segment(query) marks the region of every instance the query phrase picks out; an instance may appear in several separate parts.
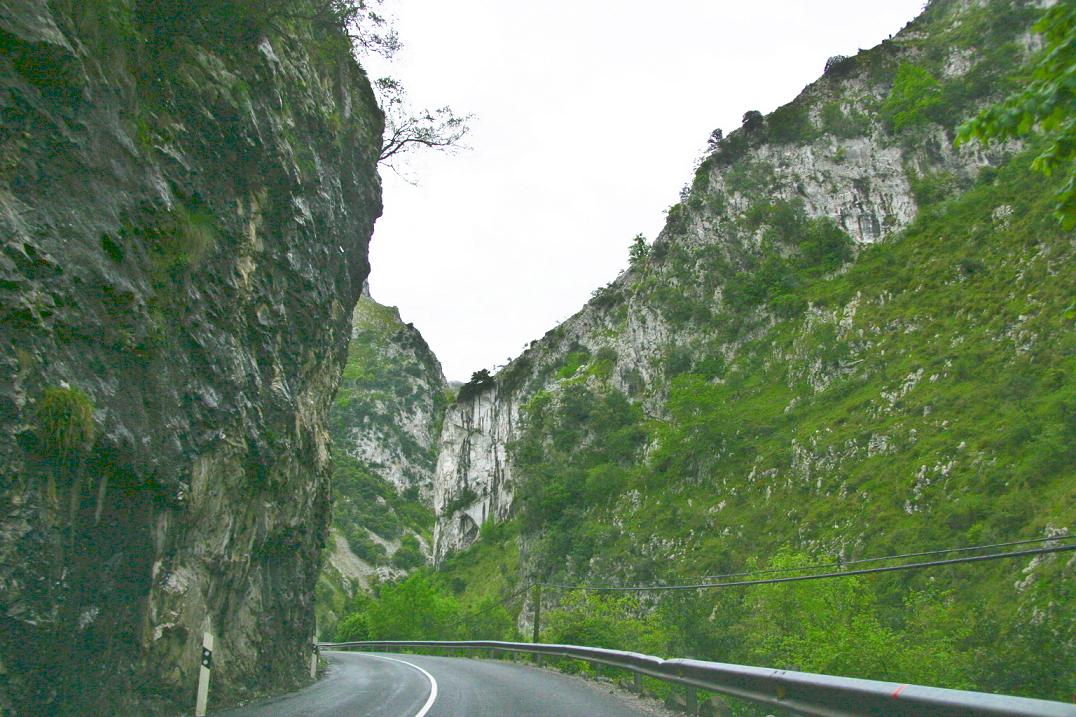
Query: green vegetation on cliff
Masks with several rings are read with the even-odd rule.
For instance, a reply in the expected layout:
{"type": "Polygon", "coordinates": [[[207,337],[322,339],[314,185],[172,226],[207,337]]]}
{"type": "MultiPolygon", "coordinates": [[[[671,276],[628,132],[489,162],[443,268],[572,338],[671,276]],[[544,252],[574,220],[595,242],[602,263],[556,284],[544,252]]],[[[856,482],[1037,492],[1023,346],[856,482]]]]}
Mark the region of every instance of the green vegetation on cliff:
{"type": "Polygon", "coordinates": [[[1045,46],[1033,68],[1029,82],[1003,102],[985,109],[975,118],[961,126],[958,139],[963,142],[972,137],[983,140],[1007,139],[1025,136],[1033,132],[1045,133],[1048,141],[1031,166],[1049,175],[1058,170],[1068,175],[1068,180],[1059,192],[1055,213],[1065,229],[1076,229],[1076,111],[1076,85],[1071,77],[1076,63],[1076,6],[1062,1],[1046,12],[1032,29],[1043,35],[1045,46]]]}

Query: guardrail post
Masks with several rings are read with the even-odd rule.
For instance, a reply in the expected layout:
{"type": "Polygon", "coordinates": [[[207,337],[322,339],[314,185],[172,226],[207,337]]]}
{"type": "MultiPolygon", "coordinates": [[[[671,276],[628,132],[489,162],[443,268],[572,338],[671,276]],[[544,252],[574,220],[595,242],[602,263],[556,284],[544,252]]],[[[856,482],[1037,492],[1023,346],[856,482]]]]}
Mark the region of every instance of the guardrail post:
{"type": "Polygon", "coordinates": [[[214,647],[214,636],[207,631],[203,636],[201,659],[195,711],[195,717],[205,717],[206,713],[213,651],[214,647]]]}
{"type": "Polygon", "coordinates": [[[310,673],[311,679],[316,679],[318,662],[319,650],[318,646],[314,645],[311,656],[310,673]]]}
{"type": "Polygon", "coordinates": [[[694,716],[698,714],[698,706],[696,688],[692,686],[687,686],[685,690],[686,694],[686,709],[688,714],[694,716]]]}
{"type": "MultiPolygon", "coordinates": [[[[533,587],[532,591],[533,611],[533,620],[532,643],[540,643],[541,596],[541,583],[536,583],[533,587]]],[[[542,665],[542,659],[540,654],[535,654],[535,665],[542,665]]]]}
{"type": "Polygon", "coordinates": [[[633,690],[636,694],[640,694],[642,691],[641,674],[636,671],[633,675],[633,690]]]}

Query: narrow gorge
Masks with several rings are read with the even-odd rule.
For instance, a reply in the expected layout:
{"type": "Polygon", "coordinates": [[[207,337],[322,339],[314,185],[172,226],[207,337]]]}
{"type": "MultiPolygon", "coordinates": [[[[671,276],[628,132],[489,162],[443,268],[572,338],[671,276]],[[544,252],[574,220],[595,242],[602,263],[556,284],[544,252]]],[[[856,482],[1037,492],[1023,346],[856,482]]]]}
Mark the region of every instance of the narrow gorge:
{"type": "MultiPolygon", "coordinates": [[[[392,53],[399,41],[375,0],[0,0],[0,715],[191,714],[202,668],[212,666],[210,713],[310,686],[319,665],[313,642],[394,639],[537,640],[770,668],[1071,701],[1076,654],[1075,552],[1032,552],[1071,541],[1076,514],[1076,226],[1071,85],[1076,18],[1071,0],[931,0],[895,35],[852,56],[831,56],[816,80],[769,114],[747,108],[735,131],[714,130],[656,238],[624,237],[625,268],[582,306],[506,363],[454,383],[408,313],[370,288],[369,246],[403,148],[454,149],[471,121],[444,107],[408,116],[401,82],[367,75],[367,52],[392,53]],[[993,141],[967,121],[1030,86],[1061,108],[993,141]],[[1042,88],[1049,63],[1069,68],[1050,99],[1042,88]],[[908,569],[897,558],[976,556],[908,569]],[[989,550],[1015,546],[1029,551],[978,561],[989,550]],[[865,564],[890,566],[876,575],[847,571],[865,564]],[[787,585],[755,578],[795,575],[787,585]]],[[[464,314],[459,284],[490,280],[474,243],[465,277],[418,253],[441,273],[428,294],[464,314]]],[[[318,676],[375,675],[355,654],[318,676]]],[[[714,713],[761,717],[760,708],[713,699],[714,713]]],[[[563,660],[561,670],[614,678],[605,667],[563,660]]],[[[650,680],[642,691],[675,704],[671,685],[650,680]]],[[[467,692],[447,680],[444,694],[467,703],[467,692]]],[[[679,111],[674,94],[643,97],[679,111]]],[[[476,188],[475,225],[487,220],[476,188]]],[[[721,91],[711,76],[696,91],[721,91]]]]}
{"type": "MultiPolygon", "coordinates": [[[[751,110],[734,133],[717,134],[656,239],[631,244],[630,266],[570,317],[493,375],[482,371],[461,388],[443,418],[432,485],[434,569],[419,570],[413,594],[437,585],[461,607],[468,638],[505,639],[532,635],[532,584],[625,586],[675,583],[707,576],[855,560],[918,550],[1067,536],[1076,517],[1072,299],[1074,243],[1053,214],[1064,171],[1047,178],[1029,168],[1043,146],[1038,138],[988,145],[956,141],[958,125],[1021,85],[1043,44],[1028,28],[1050,3],[935,0],[897,35],[852,57],[832,57],[820,78],[768,116],[751,110]]],[[[691,600],[657,592],[619,599],[574,590],[547,590],[542,639],[640,651],[1066,698],[1069,682],[1045,665],[1071,663],[1074,648],[1071,581],[1076,562],[1062,554],[846,583],[847,593],[701,591],[691,600]],[[826,645],[810,627],[827,603],[834,611],[826,645]],[[766,620],[789,624],[777,635],[766,620]]],[[[386,637],[375,624],[405,592],[394,589],[364,624],[364,634],[386,637]]]]}

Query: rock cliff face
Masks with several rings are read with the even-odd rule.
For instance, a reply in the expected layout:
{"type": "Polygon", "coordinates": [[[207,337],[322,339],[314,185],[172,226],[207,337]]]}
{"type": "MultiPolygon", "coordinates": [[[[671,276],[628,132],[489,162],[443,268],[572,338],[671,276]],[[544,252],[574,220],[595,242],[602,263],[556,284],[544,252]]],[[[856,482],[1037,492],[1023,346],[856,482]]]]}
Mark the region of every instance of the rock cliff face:
{"type": "Polygon", "coordinates": [[[509,395],[506,399],[499,396],[497,387],[493,386],[473,397],[460,402],[448,409],[440,436],[434,483],[433,508],[438,517],[434,530],[434,559],[439,561],[449,553],[465,548],[478,538],[480,526],[487,520],[502,521],[509,516],[512,504],[512,471],[507,445],[515,436],[515,423],[518,419],[520,405],[509,395]]]}
{"type": "MultiPolygon", "coordinates": [[[[801,259],[796,237],[812,226],[834,255],[817,263],[816,273],[837,272],[865,248],[897,236],[914,220],[921,205],[969,186],[982,168],[998,164],[1005,153],[972,145],[953,148],[953,128],[979,105],[997,98],[1000,79],[1036,47],[1025,31],[1032,7],[1026,3],[936,1],[894,38],[851,58],[831,58],[824,75],[794,100],[767,116],[745,116],[744,126],[713,145],[647,254],[608,286],[600,288],[581,311],[537,341],[487,385],[477,386],[447,412],[434,483],[436,559],[474,543],[482,520],[510,516],[518,480],[509,448],[519,437],[526,404],[542,392],[575,391],[569,386],[607,384],[643,406],[651,417],[663,417],[669,382],[676,374],[699,370],[700,357],[709,356],[711,364],[732,364],[744,345],[800,309],[788,287],[766,287],[766,267],[801,259]],[[585,370],[601,364],[609,375],[596,377],[585,370]],[[978,31],[990,40],[979,47],[971,36],[978,31]],[[851,240],[841,249],[840,233],[851,240]]],[[[819,388],[833,376],[816,368],[814,381],[819,388]]]]}
{"type": "Polygon", "coordinates": [[[353,319],[352,344],[341,387],[334,404],[331,425],[336,445],[347,455],[372,467],[399,492],[416,490],[428,504],[431,497],[435,451],[447,386],[440,364],[416,328],[401,321],[397,308],[379,305],[366,293],[356,307],[353,319]]]}
{"type": "Polygon", "coordinates": [[[377,304],[366,291],[355,308],[351,342],[342,382],[330,413],[330,429],[334,446],[333,495],[334,503],[331,545],[318,586],[318,625],[323,635],[330,635],[332,627],[356,589],[369,589],[371,579],[390,580],[430,561],[432,542],[432,487],[437,439],[448,398],[448,388],[438,361],[414,325],[403,323],[396,308],[377,304]]]}
{"type": "Polygon", "coordinates": [[[223,705],[266,689],[301,683],[313,633],[313,591],[329,516],[329,406],[346,358],[352,310],[368,273],[367,243],[381,206],[376,164],[383,122],[366,78],[341,30],[259,15],[255,3],[91,2],[0,2],[0,367],[0,712],[19,714],[170,713],[192,709],[203,631],[216,634],[211,704],[223,705]]]}

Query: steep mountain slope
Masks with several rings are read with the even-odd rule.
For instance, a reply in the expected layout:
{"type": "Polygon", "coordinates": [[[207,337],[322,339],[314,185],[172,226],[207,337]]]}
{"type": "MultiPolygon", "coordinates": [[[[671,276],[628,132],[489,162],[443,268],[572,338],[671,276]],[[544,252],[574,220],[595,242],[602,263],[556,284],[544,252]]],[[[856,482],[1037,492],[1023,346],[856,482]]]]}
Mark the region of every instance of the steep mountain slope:
{"type": "Polygon", "coordinates": [[[0,7],[0,406],[0,711],[6,714],[176,713],[193,708],[203,630],[216,634],[211,702],[218,706],[269,688],[280,690],[307,680],[318,556],[327,536],[329,512],[329,405],[344,365],[353,305],[368,274],[367,244],[382,201],[376,168],[383,118],[346,34],[330,20],[275,16],[268,3],[7,0],[0,7]]]}
{"type": "MultiPolygon", "coordinates": [[[[1027,30],[1039,11],[1031,2],[936,0],[895,38],[852,58],[833,58],[822,78],[768,117],[748,112],[743,127],[715,144],[652,246],[636,245],[630,269],[491,380],[467,385],[446,415],[434,487],[436,559],[467,601],[508,592],[532,579],[560,582],[666,582],[758,566],[800,564],[1066,533],[1076,517],[1074,498],[1073,238],[1051,217],[1052,197],[1067,177],[1047,179],[1028,171],[1031,155],[1020,146],[953,148],[954,127],[985,103],[995,101],[1020,82],[1020,68],[1040,44],[1027,30]]],[[[835,618],[877,624],[874,643],[851,643],[841,659],[798,624],[775,638],[752,615],[802,615],[778,600],[725,590],[695,595],[693,603],[648,599],[670,622],[658,650],[707,657],[1065,697],[1073,685],[1043,664],[1071,664],[1074,655],[1072,561],[1056,556],[1018,564],[1004,562],[850,583],[855,606],[835,618]],[[897,650],[896,642],[918,631],[925,651],[897,650]],[[871,657],[885,643],[892,659],[871,657]]],[[[583,599],[551,595],[583,613],[604,609],[583,599]]]]}
{"type": "Polygon", "coordinates": [[[331,635],[333,626],[357,588],[369,589],[371,578],[388,581],[430,561],[433,518],[431,503],[435,449],[443,415],[450,398],[440,364],[414,326],[403,323],[396,308],[379,305],[365,291],[354,310],[352,337],[342,382],[329,416],[334,449],[333,480],[333,514],[329,548],[318,585],[318,624],[321,634],[331,635]]]}

